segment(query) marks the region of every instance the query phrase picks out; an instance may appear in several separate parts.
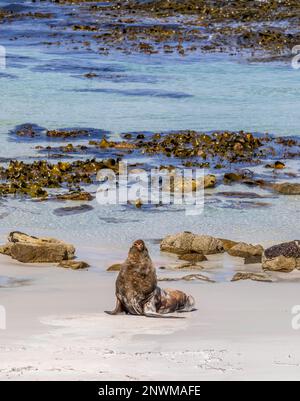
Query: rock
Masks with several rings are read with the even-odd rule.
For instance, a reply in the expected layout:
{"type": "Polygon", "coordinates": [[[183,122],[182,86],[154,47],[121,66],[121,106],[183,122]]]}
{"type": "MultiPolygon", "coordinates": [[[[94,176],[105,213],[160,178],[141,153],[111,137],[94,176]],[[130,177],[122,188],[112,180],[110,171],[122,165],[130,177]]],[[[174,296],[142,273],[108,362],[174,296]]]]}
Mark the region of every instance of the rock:
{"type": "Polygon", "coordinates": [[[267,168],[278,169],[283,169],[285,168],[285,164],[284,163],[280,161],[276,161],[276,162],[272,164],[268,164],[264,166],[267,168]]]}
{"type": "Polygon", "coordinates": [[[190,274],[183,277],[181,278],[186,281],[200,280],[208,282],[215,283],[215,281],[204,275],[200,274],[190,274]]]}
{"type": "Polygon", "coordinates": [[[115,264],[111,265],[111,266],[107,268],[107,271],[119,271],[121,268],[122,264],[115,264]]]}
{"type": "Polygon", "coordinates": [[[185,270],[203,270],[204,268],[204,267],[198,264],[197,264],[186,262],[187,263],[179,264],[172,264],[165,266],[158,267],[160,268],[158,269],[171,270],[178,270],[176,271],[185,270]]]}
{"type": "Polygon", "coordinates": [[[281,183],[273,184],[272,188],[277,192],[284,195],[300,195],[300,183],[290,183],[284,182],[286,183],[281,183]]]}
{"type": "Polygon", "coordinates": [[[189,253],[181,255],[180,255],[178,259],[196,263],[196,262],[207,261],[207,259],[203,253],[197,253],[193,252],[195,253],[189,253]]]}
{"type": "Polygon", "coordinates": [[[204,275],[200,274],[191,274],[181,277],[160,277],[159,276],[158,281],[178,281],[183,280],[187,281],[200,280],[208,282],[215,283],[215,281],[204,275]]]}
{"type": "Polygon", "coordinates": [[[84,269],[85,269],[91,266],[87,263],[83,261],[65,260],[64,260],[60,262],[58,266],[64,268],[69,268],[73,270],[84,269]]]}
{"type": "Polygon", "coordinates": [[[134,203],[135,207],[139,209],[142,208],[143,204],[142,200],[141,199],[137,199],[134,203]]]}
{"type": "Polygon", "coordinates": [[[223,247],[225,251],[226,252],[234,246],[238,244],[238,242],[230,240],[224,239],[220,239],[222,238],[218,239],[222,242],[223,247]]]}
{"type": "Polygon", "coordinates": [[[194,239],[195,235],[189,232],[183,232],[178,234],[172,235],[170,235],[164,238],[161,243],[160,246],[161,251],[169,252],[179,254],[183,254],[190,253],[192,248],[192,243],[194,239]]]}
{"type": "Polygon", "coordinates": [[[224,249],[222,241],[221,241],[217,238],[211,237],[213,236],[203,235],[195,235],[195,236],[192,243],[192,251],[202,253],[206,255],[211,254],[215,254],[224,252],[224,249]]]}
{"type": "Polygon", "coordinates": [[[263,247],[260,245],[254,245],[241,242],[240,242],[228,250],[228,254],[232,256],[246,258],[254,256],[261,256],[263,253],[263,247]]]}
{"type": "Polygon", "coordinates": [[[252,256],[247,256],[244,261],[244,264],[253,264],[262,263],[262,255],[253,255],[255,256],[250,255],[252,256]]]}
{"type": "Polygon", "coordinates": [[[233,277],[231,280],[232,282],[242,280],[251,280],[255,281],[272,282],[271,278],[267,275],[263,273],[244,272],[237,272],[233,277]]]}
{"type": "Polygon", "coordinates": [[[0,248],[0,252],[11,256],[12,258],[24,263],[57,263],[63,260],[69,260],[74,258],[75,250],[74,246],[53,238],[38,238],[19,232],[11,232],[8,237],[8,243],[0,248]]]}
{"type": "MultiPolygon", "coordinates": [[[[174,192],[181,192],[190,193],[188,192],[196,191],[202,188],[206,189],[207,188],[211,188],[215,187],[216,183],[216,176],[212,175],[207,175],[198,179],[187,178],[183,179],[180,175],[172,174],[171,172],[170,177],[174,177],[174,181],[173,186],[171,183],[171,191],[174,192]]],[[[165,186],[165,190],[169,189],[165,186]]]]}
{"type": "Polygon", "coordinates": [[[10,256],[10,254],[11,244],[9,243],[1,246],[0,247],[0,253],[6,255],[10,256]]]}
{"type": "Polygon", "coordinates": [[[265,259],[263,256],[262,262],[262,266],[264,270],[274,271],[289,272],[293,271],[297,266],[296,260],[293,258],[287,258],[283,256],[279,256],[272,259],[265,259]]]}
{"type": "Polygon", "coordinates": [[[300,241],[292,241],[290,242],[282,243],[271,247],[265,250],[262,259],[262,266],[264,270],[277,271],[286,272],[290,272],[296,268],[300,270],[300,241]]]}
{"type": "Polygon", "coordinates": [[[211,188],[215,187],[216,183],[216,176],[214,175],[209,174],[204,177],[204,186],[205,190],[207,188],[211,188]]]}
{"type": "Polygon", "coordinates": [[[199,235],[193,234],[189,232],[185,232],[172,235],[170,235],[163,239],[160,247],[162,251],[180,254],[198,253],[203,254],[214,254],[223,252],[224,250],[222,241],[218,239],[211,236],[205,235],[199,235]]]}

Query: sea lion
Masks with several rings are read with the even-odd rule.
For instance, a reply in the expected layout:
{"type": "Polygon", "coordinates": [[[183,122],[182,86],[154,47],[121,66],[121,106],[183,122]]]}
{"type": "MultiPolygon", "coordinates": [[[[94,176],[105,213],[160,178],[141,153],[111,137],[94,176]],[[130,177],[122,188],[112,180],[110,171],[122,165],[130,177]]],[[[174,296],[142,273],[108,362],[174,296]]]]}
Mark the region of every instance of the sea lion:
{"type": "Polygon", "coordinates": [[[112,311],[106,311],[106,313],[113,315],[124,313],[135,315],[141,315],[151,317],[167,317],[161,315],[174,312],[186,312],[194,310],[194,306],[195,302],[192,296],[188,295],[178,290],[166,289],[162,289],[157,286],[157,280],[156,271],[154,267],[145,244],[143,240],[136,240],[133,244],[129,251],[128,257],[122,265],[116,281],[116,296],[117,300],[115,309],[112,311]]]}

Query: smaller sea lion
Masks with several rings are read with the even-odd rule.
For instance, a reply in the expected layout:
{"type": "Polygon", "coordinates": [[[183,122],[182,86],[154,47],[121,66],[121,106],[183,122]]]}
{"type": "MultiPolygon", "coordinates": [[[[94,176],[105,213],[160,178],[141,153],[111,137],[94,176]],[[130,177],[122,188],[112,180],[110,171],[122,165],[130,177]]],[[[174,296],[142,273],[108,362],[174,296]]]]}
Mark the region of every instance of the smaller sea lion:
{"type": "Polygon", "coordinates": [[[133,244],[129,251],[128,257],[122,265],[116,281],[116,296],[117,300],[115,310],[105,312],[112,315],[123,313],[135,315],[141,315],[149,317],[168,317],[163,314],[177,312],[188,312],[194,310],[195,301],[192,296],[188,295],[181,291],[170,289],[162,289],[157,286],[157,280],[156,271],[154,267],[145,244],[143,240],[136,240],[133,244]]]}

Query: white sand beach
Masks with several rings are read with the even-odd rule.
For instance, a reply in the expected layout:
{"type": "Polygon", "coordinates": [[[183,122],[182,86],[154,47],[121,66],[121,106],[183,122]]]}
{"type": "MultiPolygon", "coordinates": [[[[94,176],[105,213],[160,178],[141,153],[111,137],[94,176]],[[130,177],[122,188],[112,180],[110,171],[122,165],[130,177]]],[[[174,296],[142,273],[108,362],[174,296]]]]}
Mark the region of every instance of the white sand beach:
{"type": "MultiPolygon", "coordinates": [[[[292,306],[300,304],[299,283],[290,281],[269,283],[246,281],[213,283],[195,282],[160,282],[162,287],[176,287],[192,294],[196,299],[197,311],[180,315],[184,319],[155,319],[131,316],[107,316],[103,311],[112,307],[114,302],[114,283],[116,274],[103,271],[106,265],[100,262],[96,269],[88,271],[72,271],[50,266],[22,265],[5,256],[0,256],[0,275],[30,280],[26,285],[10,288],[1,288],[0,301],[7,311],[7,330],[0,330],[1,341],[0,350],[0,380],[176,380],[180,379],[187,380],[298,380],[300,373],[300,331],[292,330],[292,306]]],[[[288,278],[298,277],[293,272],[288,278]]]]}

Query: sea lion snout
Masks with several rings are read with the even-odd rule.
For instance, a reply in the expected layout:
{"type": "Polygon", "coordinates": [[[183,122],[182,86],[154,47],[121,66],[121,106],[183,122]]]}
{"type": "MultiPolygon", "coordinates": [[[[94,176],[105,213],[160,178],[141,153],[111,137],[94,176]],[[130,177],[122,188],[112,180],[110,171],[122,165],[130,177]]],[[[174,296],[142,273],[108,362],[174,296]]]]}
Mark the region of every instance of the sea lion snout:
{"type": "Polygon", "coordinates": [[[138,240],[134,242],[133,245],[133,246],[141,252],[145,249],[145,244],[143,240],[138,240]]]}

